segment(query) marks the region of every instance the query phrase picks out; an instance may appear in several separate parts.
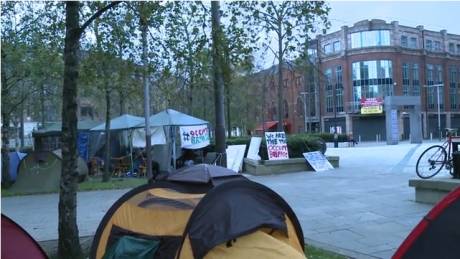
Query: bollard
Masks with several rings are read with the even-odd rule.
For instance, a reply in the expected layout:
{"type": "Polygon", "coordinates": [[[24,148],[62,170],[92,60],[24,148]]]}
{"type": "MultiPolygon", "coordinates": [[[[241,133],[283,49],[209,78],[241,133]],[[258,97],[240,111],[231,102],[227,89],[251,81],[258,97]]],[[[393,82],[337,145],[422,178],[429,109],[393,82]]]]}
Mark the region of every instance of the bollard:
{"type": "Polygon", "coordinates": [[[358,141],[361,142],[361,135],[358,136],[358,141]]]}
{"type": "Polygon", "coordinates": [[[338,134],[336,133],[334,133],[334,148],[338,148],[338,134]]]}
{"type": "Polygon", "coordinates": [[[430,134],[430,141],[434,140],[433,139],[433,136],[431,132],[430,134]]]}
{"type": "Polygon", "coordinates": [[[452,158],[453,174],[453,178],[456,179],[460,179],[460,152],[458,151],[452,153],[452,158]]]}

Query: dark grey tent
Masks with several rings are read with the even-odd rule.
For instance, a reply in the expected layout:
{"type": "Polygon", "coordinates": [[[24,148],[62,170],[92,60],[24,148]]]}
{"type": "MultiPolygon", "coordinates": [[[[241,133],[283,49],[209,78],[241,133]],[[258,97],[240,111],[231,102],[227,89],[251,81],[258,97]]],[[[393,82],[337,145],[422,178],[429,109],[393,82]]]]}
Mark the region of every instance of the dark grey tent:
{"type": "MultiPolygon", "coordinates": [[[[59,190],[61,173],[62,159],[61,150],[57,150],[53,152],[45,151],[42,152],[38,151],[27,154],[20,162],[18,169],[16,181],[10,188],[12,191],[25,194],[34,193],[54,192],[59,190]]],[[[88,169],[86,164],[80,156],[78,159],[78,167],[77,169],[82,182],[88,173],[88,169]]]]}
{"type": "Polygon", "coordinates": [[[129,247],[138,247],[144,244],[144,249],[140,249],[135,256],[148,254],[148,258],[224,258],[228,259],[247,258],[305,258],[303,251],[304,247],[303,234],[295,214],[286,202],[278,195],[268,188],[238,175],[234,176],[217,174],[218,168],[215,174],[203,171],[204,177],[192,172],[195,177],[173,181],[161,181],[137,187],[124,195],[112,206],[103,218],[96,232],[89,258],[102,258],[109,253],[111,257],[116,249],[120,255],[127,253],[120,251],[118,243],[127,244],[126,237],[131,237],[129,247]],[[212,184],[214,179],[229,179],[217,185],[212,184]],[[148,253],[157,247],[153,256],[148,253]]]}
{"type": "Polygon", "coordinates": [[[194,165],[181,168],[176,171],[167,177],[167,180],[172,181],[196,183],[207,183],[213,181],[218,181],[218,179],[225,177],[238,177],[242,176],[232,170],[222,167],[213,165],[205,164],[197,164],[199,165],[194,165]]]}

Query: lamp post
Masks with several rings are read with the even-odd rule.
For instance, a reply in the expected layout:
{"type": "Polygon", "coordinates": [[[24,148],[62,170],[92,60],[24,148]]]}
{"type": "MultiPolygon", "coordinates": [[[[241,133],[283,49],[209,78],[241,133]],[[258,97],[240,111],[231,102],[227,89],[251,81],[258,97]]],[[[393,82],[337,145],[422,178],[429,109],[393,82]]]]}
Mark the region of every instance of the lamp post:
{"type": "MultiPolygon", "coordinates": [[[[423,86],[427,88],[436,87],[437,91],[437,105],[438,123],[438,130],[439,138],[441,141],[441,127],[440,110],[440,99],[439,88],[444,86],[444,84],[435,84],[431,85],[425,85],[423,86]]],[[[427,116],[428,118],[428,113],[427,116]]]]}
{"type": "Polygon", "coordinates": [[[303,99],[304,119],[304,131],[307,132],[307,111],[306,98],[307,100],[306,95],[309,93],[305,92],[300,92],[300,96],[301,94],[303,99]]]}

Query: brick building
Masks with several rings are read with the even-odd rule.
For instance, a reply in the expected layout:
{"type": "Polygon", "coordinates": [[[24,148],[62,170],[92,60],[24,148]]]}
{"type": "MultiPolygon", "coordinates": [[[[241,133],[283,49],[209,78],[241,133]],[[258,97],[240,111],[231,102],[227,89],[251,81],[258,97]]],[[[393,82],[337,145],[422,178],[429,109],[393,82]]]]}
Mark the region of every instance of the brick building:
{"type": "MultiPolygon", "coordinates": [[[[336,129],[340,132],[351,133],[362,140],[374,140],[378,137],[385,141],[385,116],[383,111],[367,114],[362,109],[366,100],[384,100],[386,96],[420,96],[422,111],[421,117],[423,134],[425,138],[438,136],[438,109],[437,95],[439,90],[439,105],[441,112],[441,128],[451,127],[460,129],[460,35],[449,34],[444,30],[439,32],[427,30],[421,25],[415,28],[401,25],[397,22],[386,23],[382,20],[363,20],[350,27],[345,26],[339,31],[324,35],[318,35],[310,44],[309,58],[313,66],[303,69],[288,64],[284,64],[284,118],[290,132],[317,131],[330,132],[336,129]]],[[[276,120],[276,67],[260,72],[270,77],[265,86],[265,120],[276,120]]],[[[405,109],[409,107],[401,107],[398,113],[401,139],[409,138],[409,121],[405,109]]]]}

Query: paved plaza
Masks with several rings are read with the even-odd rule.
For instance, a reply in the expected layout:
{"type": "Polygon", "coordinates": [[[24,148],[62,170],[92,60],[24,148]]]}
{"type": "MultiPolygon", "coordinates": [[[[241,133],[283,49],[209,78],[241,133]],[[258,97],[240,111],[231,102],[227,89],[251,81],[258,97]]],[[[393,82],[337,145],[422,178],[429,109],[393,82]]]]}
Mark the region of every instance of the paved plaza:
{"type": "MultiPolygon", "coordinates": [[[[253,180],[264,184],[273,189],[286,199],[296,213],[302,226],[306,242],[356,258],[390,258],[401,242],[432,206],[414,202],[414,190],[408,186],[408,179],[416,178],[415,164],[420,153],[432,143],[415,144],[403,143],[389,147],[383,143],[361,143],[355,147],[328,148],[327,155],[340,155],[340,168],[325,172],[303,172],[266,176],[248,176],[253,180]]],[[[2,198],[2,211],[20,224],[36,239],[40,241],[57,239],[57,216],[58,194],[2,198]]],[[[108,209],[126,190],[109,190],[78,193],[78,223],[80,236],[89,236],[94,234],[102,217],[108,209]]],[[[449,178],[448,172],[443,170],[438,177],[449,178]]]]}

